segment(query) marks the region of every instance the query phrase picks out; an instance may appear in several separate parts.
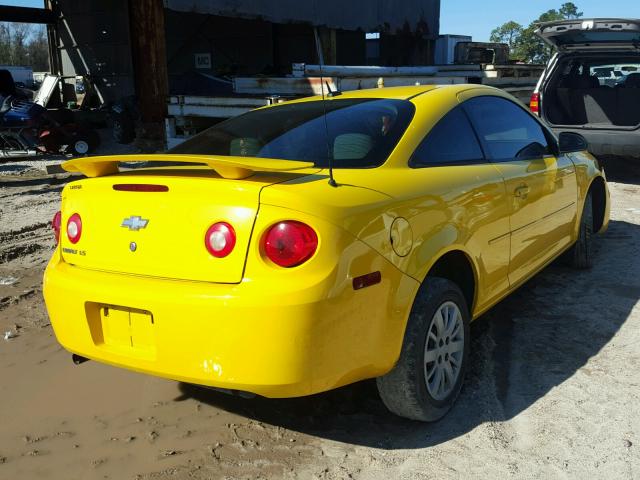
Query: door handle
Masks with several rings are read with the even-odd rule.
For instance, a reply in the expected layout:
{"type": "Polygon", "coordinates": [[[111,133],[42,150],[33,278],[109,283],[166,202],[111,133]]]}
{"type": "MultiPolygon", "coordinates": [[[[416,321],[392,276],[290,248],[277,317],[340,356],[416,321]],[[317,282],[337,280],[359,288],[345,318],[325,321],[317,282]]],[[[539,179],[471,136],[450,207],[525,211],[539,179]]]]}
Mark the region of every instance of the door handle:
{"type": "Polygon", "coordinates": [[[515,189],[514,194],[516,197],[521,198],[523,199],[527,197],[529,192],[530,192],[530,188],[525,184],[519,186],[515,189]]]}

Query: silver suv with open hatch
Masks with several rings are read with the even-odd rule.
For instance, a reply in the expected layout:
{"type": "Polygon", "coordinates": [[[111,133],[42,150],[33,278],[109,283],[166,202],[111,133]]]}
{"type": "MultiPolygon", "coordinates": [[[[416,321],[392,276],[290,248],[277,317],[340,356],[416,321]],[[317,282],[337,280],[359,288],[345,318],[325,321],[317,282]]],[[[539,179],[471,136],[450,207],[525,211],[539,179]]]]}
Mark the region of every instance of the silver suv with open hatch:
{"type": "Polygon", "coordinates": [[[576,19],[544,23],[540,25],[536,33],[547,43],[555,47],[557,51],[550,60],[540,79],[531,99],[530,108],[549,124],[556,133],[570,131],[581,134],[588,142],[591,153],[598,155],[610,155],[640,158],[640,19],[576,19]]]}

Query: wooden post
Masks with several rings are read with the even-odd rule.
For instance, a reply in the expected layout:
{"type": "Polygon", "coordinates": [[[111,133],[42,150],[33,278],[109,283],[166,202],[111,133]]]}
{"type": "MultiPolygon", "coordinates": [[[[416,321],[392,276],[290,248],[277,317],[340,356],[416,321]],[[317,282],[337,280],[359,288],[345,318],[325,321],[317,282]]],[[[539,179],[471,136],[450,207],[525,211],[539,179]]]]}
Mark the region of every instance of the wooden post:
{"type": "Polygon", "coordinates": [[[163,135],[164,121],[167,109],[166,105],[168,93],[168,75],[165,36],[164,11],[163,0],[129,0],[130,22],[130,36],[136,91],[142,119],[145,136],[163,135]]]}
{"type": "MultiPolygon", "coordinates": [[[[61,55],[59,46],[60,42],[58,35],[58,22],[46,25],[47,33],[49,56],[49,70],[52,74],[61,75],[63,74],[62,67],[61,55]]],[[[45,0],[45,8],[50,11],[54,12],[56,19],[59,15],[59,11],[54,10],[54,5],[52,0],[45,0]]]]}

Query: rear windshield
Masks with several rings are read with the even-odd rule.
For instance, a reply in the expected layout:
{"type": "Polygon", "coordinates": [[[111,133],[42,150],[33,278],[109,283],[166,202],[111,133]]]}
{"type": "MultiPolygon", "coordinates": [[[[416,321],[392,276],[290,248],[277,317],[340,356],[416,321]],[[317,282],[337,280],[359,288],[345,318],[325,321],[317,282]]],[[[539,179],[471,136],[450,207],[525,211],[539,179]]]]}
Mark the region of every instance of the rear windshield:
{"type": "Polygon", "coordinates": [[[384,99],[334,99],[323,101],[314,101],[286,104],[258,110],[227,120],[208,129],[172,149],[169,153],[186,154],[222,155],[271,158],[312,162],[319,167],[327,167],[331,158],[333,168],[367,168],[382,165],[395,147],[412,119],[415,109],[412,103],[406,100],[384,99]]]}

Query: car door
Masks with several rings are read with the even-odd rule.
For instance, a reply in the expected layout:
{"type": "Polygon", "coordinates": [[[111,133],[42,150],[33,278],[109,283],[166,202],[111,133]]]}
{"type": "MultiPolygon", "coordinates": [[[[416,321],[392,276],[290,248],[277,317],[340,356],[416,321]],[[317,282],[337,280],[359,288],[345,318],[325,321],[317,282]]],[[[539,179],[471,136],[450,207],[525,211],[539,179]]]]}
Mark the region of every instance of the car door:
{"type": "Polygon", "coordinates": [[[464,101],[464,106],[477,132],[486,154],[497,167],[504,179],[510,211],[510,249],[509,280],[512,286],[519,284],[569,245],[576,216],[577,187],[574,165],[568,157],[557,155],[557,146],[552,135],[524,108],[508,99],[496,96],[480,96],[464,101]]]}
{"type": "Polygon", "coordinates": [[[410,165],[414,170],[411,175],[418,180],[424,191],[414,215],[408,217],[421,258],[432,258],[442,245],[463,244],[477,266],[478,285],[474,311],[481,311],[508,291],[509,239],[509,214],[504,183],[494,164],[486,160],[476,135],[462,107],[458,106],[446,114],[426,135],[411,157],[410,165]]]}

